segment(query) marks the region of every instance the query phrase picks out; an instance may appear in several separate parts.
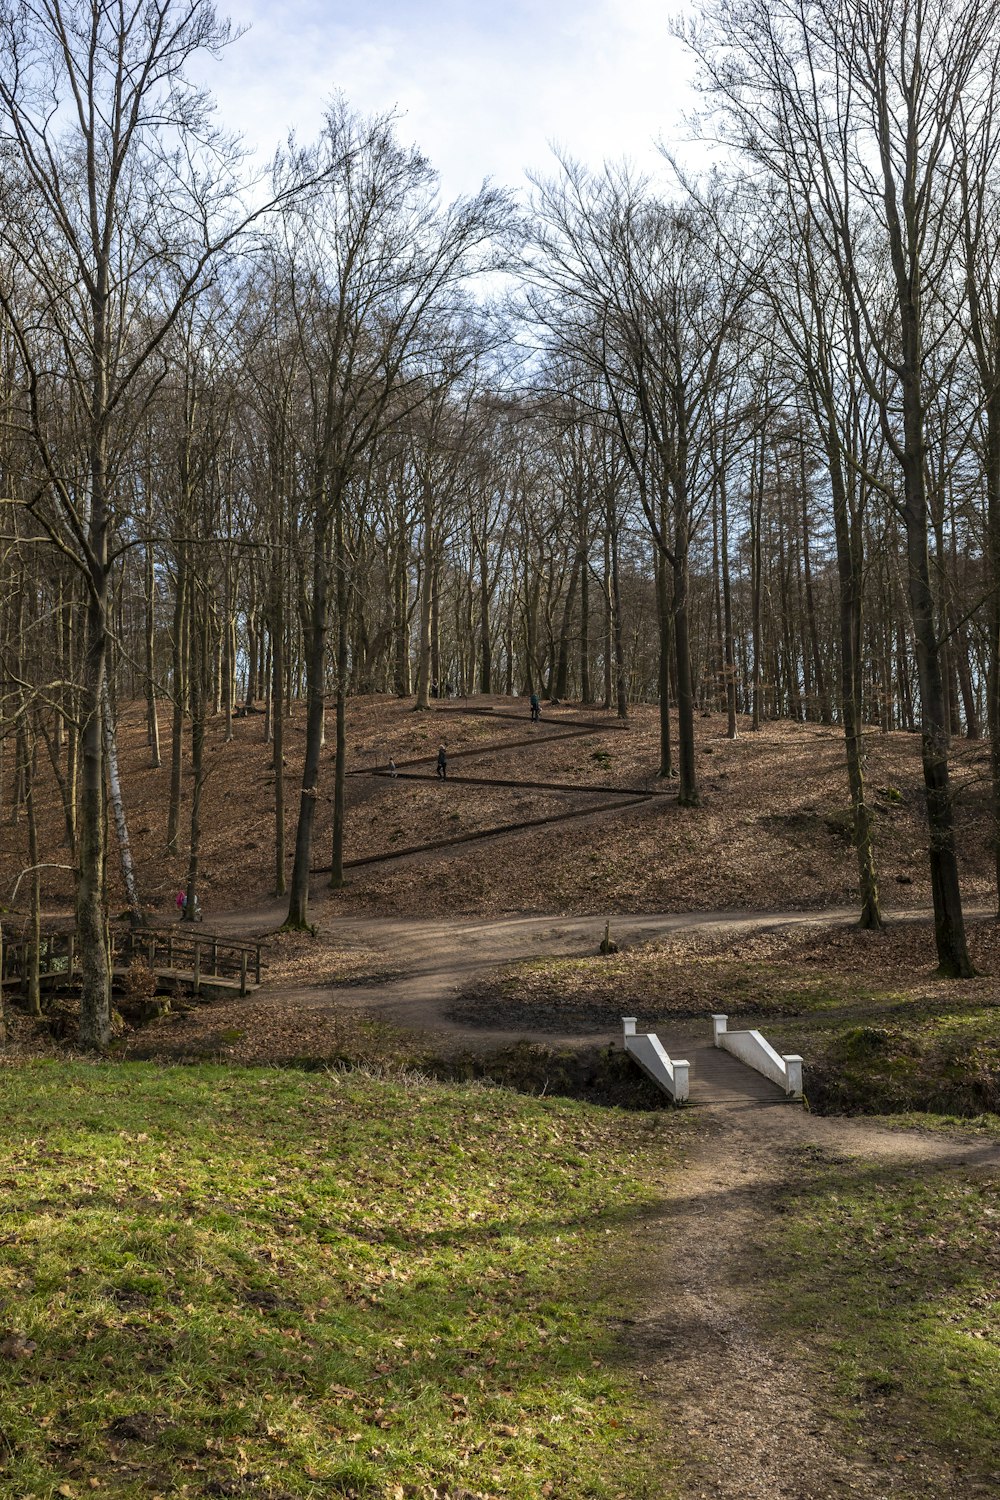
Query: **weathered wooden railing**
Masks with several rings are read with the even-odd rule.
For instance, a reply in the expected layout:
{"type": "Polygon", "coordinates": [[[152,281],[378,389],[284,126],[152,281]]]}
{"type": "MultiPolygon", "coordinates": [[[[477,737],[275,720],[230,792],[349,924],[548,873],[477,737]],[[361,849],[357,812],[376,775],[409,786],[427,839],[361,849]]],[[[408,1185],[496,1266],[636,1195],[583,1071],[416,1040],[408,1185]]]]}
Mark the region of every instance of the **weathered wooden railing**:
{"type": "MultiPolygon", "coordinates": [[[[204,934],[188,935],[170,927],[164,931],[140,930],[114,931],[111,935],[112,966],[119,974],[137,961],[162,978],[191,983],[195,993],[212,981],[239,982],[241,995],[246,995],[248,982],[261,983],[261,944],[248,944],[204,934]]],[[[78,947],[74,932],[47,931],[40,934],[38,971],[40,980],[48,981],[59,978],[69,981],[80,968],[78,947]]],[[[27,936],[14,939],[4,939],[0,964],[0,983],[10,988],[26,987],[33,943],[27,936]]]]}
{"type": "MultiPolygon", "coordinates": [[[[59,975],[70,977],[78,966],[74,932],[58,931],[43,931],[39,937],[39,977],[44,978],[59,975]]],[[[0,983],[11,987],[26,986],[33,942],[29,936],[11,939],[4,937],[0,967],[0,983]]]]}
{"type": "Polygon", "coordinates": [[[126,968],[135,961],[141,963],[162,977],[191,978],[195,994],[199,992],[202,984],[218,980],[239,980],[241,996],[246,994],[248,979],[259,985],[261,973],[261,944],[248,944],[208,935],[187,935],[172,927],[162,931],[133,930],[112,934],[113,965],[117,969],[126,968]]]}

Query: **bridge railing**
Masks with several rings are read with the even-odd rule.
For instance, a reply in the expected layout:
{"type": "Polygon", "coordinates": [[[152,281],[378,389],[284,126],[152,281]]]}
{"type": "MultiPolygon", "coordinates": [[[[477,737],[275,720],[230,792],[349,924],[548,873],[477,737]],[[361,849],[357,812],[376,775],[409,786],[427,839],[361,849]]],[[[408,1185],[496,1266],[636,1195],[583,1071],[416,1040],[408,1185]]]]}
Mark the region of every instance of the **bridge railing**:
{"type": "Polygon", "coordinates": [[[261,944],[249,944],[208,935],[180,933],[174,926],[163,931],[131,930],[114,934],[112,940],[114,967],[125,967],[137,961],[158,973],[192,975],[196,993],[202,983],[213,979],[240,980],[240,993],[245,995],[248,979],[259,985],[261,973],[261,944]]]}
{"type": "MultiPolygon", "coordinates": [[[[162,977],[191,977],[196,994],[202,985],[216,979],[239,980],[241,995],[246,995],[248,981],[259,984],[261,977],[261,944],[243,943],[206,934],[182,934],[172,927],[162,931],[148,930],[113,931],[110,938],[112,967],[120,970],[137,961],[162,977]]],[[[61,975],[69,980],[81,969],[75,932],[45,931],[39,937],[39,978],[46,981],[61,975]]],[[[0,964],[0,983],[10,987],[25,986],[31,960],[32,938],[4,939],[0,964]]]]}

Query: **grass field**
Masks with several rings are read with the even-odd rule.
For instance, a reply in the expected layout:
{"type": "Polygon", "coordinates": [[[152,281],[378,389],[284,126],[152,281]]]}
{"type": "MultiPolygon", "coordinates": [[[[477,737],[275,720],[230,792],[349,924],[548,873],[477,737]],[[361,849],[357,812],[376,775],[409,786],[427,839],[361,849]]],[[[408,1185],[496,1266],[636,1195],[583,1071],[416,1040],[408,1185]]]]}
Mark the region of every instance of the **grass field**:
{"type": "MultiPolygon", "coordinates": [[[[894,1445],[890,1458],[900,1471],[922,1454],[941,1453],[964,1478],[962,1496],[995,1495],[1000,1489],[1000,1459],[996,1438],[1000,1416],[1000,1184],[963,1166],[892,1168],[822,1159],[802,1160],[798,1186],[778,1197],[774,1233],[758,1248],[765,1274],[782,1286],[773,1315],[799,1339],[803,1358],[833,1375],[843,1421],[858,1441],[894,1445]]],[[[996,1140],[1000,1121],[969,1132],[970,1142],[996,1140]]],[[[936,1122],[953,1131],[955,1120],[936,1122]]]]}
{"type": "Polygon", "coordinates": [[[655,1200],[672,1140],[685,1124],[663,1113],[645,1117],[485,1088],[334,1074],[44,1062],[3,1070],[0,1148],[0,1493],[5,1497],[293,1496],[638,1498],[651,1493],[651,1435],[636,1376],[616,1359],[609,1319],[622,1312],[620,1271],[655,1200]]]}

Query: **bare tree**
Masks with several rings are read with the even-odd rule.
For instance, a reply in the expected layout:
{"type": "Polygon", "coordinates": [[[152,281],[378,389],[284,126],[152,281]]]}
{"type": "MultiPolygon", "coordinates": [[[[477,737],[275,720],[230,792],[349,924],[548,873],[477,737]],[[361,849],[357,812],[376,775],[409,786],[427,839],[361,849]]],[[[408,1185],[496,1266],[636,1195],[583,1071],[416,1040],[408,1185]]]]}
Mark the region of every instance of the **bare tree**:
{"type": "Polygon", "coordinates": [[[558,182],[537,184],[540,253],[531,271],[543,294],[534,301],[535,312],[564,347],[592,363],[604,382],[608,407],[633,476],[649,531],[665,566],[660,576],[661,663],[673,645],[678,707],[679,801],[686,806],[699,802],[694,742],[694,698],[691,661],[690,554],[692,539],[708,505],[706,448],[717,391],[725,379],[734,323],[746,295],[746,285],[733,264],[724,265],[725,245],[695,202],[661,202],[622,168],[594,176],[568,161],[558,182]]]}
{"type": "Polygon", "coordinates": [[[30,506],[55,548],[78,569],[86,592],[80,697],[81,793],[77,855],[77,927],[83,968],[81,1039],[100,1049],[110,1031],[110,980],[103,885],[103,705],[110,635],[109,588],[120,547],[129,543],[120,530],[119,471],[145,407],[157,385],[155,358],[169,329],[202,282],[208,266],[249,222],[236,197],[240,151],[212,125],[209,101],[185,76],[186,65],[198,52],[219,52],[231,35],[207,0],[135,0],[112,8],[98,0],[17,0],[0,15],[0,121],[6,195],[13,209],[0,227],[6,269],[0,277],[0,305],[13,331],[29,399],[29,420],[42,474],[30,506]],[[70,431],[57,436],[59,406],[72,414],[70,431]],[[51,376],[53,350],[58,354],[60,379],[51,376]]]}
{"type": "Polygon", "coordinates": [[[942,206],[961,181],[950,128],[963,99],[988,87],[990,45],[998,25],[997,7],[968,0],[835,0],[831,5],[795,0],[720,0],[705,28],[691,35],[704,67],[704,84],[731,123],[736,142],[780,181],[790,181],[806,207],[819,245],[841,281],[856,364],[895,466],[896,482],[882,486],[900,514],[906,539],[906,575],[919,681],[923,772],[930,836],[929,853],[939,967],[944,975],[970,975],[960,892],[949,771],[949,722],[929,550],[931,503],[927,436],[933,307],[945,293],[955,240],[942,206]]]}
{"type": "Polygon", "coordinates": [[[441,339],[441,328],[465,312],[460,286],[474,272],[495,262],[494,245],[507,235],[506,196],[491,189],[442,211],[436,199],[436,179],[424,157],[396,142],[391,115],[366,121],[338,102],[329,111],[325,132],[310,163],[325,184],[297,207],[287,229],[295,247],[289,264],[300,355],[308,386],[309,447],[307,456],[312,544],[312,577],[308,613],[306,749],[287,922],[292,927],[308,926],[308,886],[325,704],[326,643],[333,584],[337,614],[336,741],[332,886],[342,885],[349,640],[348,629],[349,560],[344,546],[347,497],[374,445],[389,427],[420,406],[441,381],[454,379],[449,338],[441,339]]]}

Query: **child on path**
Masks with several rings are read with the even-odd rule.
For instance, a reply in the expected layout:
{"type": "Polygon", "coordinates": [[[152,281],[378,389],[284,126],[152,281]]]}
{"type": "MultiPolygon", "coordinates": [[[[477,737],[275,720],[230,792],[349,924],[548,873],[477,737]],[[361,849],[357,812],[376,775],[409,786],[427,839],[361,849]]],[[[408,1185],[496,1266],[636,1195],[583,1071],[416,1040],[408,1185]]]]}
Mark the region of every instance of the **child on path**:
{"type": "Polygon", "coordinates": [[[540,718],[540,701],[537,693],[533,692],[530,698],[531,722],[538,722],[540,718]]]}
{"type": "Polygon", "coordinates": [[[437,757],[437,776],[441,779],[446,779],[447,775],[447,752],[445,744],[440,744],[437,757]]]}

